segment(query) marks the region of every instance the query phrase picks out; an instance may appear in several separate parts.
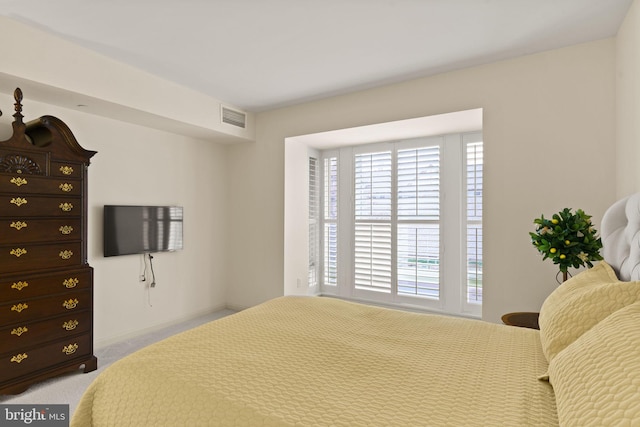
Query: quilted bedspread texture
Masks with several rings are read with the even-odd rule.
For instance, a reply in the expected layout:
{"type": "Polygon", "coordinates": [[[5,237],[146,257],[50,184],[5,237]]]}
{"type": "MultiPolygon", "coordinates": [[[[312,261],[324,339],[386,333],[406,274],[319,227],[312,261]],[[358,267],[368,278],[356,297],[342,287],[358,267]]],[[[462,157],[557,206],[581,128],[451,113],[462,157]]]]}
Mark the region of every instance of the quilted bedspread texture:
{"type": "Polygon", "coordinates": [[[73,416],[71,426],[450,426],[552,426],[558,424],[553,390],[548,383],[536,378],[549,368],[540,345],[539,331],[459,318],[406,312],[362,305],[325,297],[282,297],[180,334],[145,348],[111,365],[88,388],[73,416]]]}

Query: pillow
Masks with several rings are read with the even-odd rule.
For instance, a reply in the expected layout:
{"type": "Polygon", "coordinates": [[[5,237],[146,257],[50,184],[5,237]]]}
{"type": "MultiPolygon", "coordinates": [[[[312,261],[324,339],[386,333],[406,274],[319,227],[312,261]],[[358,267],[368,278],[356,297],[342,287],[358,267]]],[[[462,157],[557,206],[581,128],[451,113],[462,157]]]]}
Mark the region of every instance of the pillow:
{"type": "Polygon", "coordinates": [[[622,282],[617,279],[614,271],[607,263],[601,262],[592,268],[582,272],[563,283],[546,299],[541,308],[539,319],[541,345],[548,362],[561,351],[596,324],[612,313],[628,305],[640,300],[640,282],[622,282]]]}
{"type": "Polygon", "coordinates": [[[572,426],[637,425],[640,419],[640,301],[615,312],[588,331],[558,354],[549,364],[549,379],[554,389],[560,425],[572,426]]]}

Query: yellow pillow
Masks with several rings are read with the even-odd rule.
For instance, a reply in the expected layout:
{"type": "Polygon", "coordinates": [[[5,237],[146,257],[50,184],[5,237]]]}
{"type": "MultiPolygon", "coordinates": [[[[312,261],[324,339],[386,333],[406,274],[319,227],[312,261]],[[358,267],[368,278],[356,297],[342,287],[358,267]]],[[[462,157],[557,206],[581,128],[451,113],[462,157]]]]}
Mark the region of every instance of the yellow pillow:
{"type": "Polygon", "coordinates": [[[549,379],[554,389],[560,425],[574,426],[636,425],[640,424],[640,301],[615,312],[588,331],[556,356],[551,362],[549,368],[549,379]]]}
{"type": "Polygon", "coordinates": [[[561,351],[596,324],[617,310],[640,300],[640,282],[622,282],[617,279],[614,271],[607,263],[601,262],[592,268],[582,272],[563,283],[546,299],[541,308],[539,319],[541,344],[544,353],[549,363],[561,351]]]}

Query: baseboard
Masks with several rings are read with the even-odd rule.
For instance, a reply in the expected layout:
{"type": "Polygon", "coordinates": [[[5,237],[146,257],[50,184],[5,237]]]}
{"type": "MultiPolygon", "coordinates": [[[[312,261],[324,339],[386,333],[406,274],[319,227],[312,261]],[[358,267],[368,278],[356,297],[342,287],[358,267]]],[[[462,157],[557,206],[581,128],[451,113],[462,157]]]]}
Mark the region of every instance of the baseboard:
{"type": "Polygon", "coordinates": [[[94,343],[94,348],[98,349],[115,344],[119,342],[139,337],[147,334],[156,332],[175,325],[193,320],[200,317],[207,316],[220,311],[227,310],[238,311],[236,310],[230,309],[225,305],[220,305],[204,311],[196,312],[184,317],[165,322],[142,329],[137,330],[129,333],[101,340],[96,340],[94,343]]]}
{"type": "Polygon", "coordinates": [[[237,312],[242,311],[246,309],[251,308],[251,306],[240,306],[230,305],[228,304],[224,307],[228,310],[234,311],[237,312]]]}

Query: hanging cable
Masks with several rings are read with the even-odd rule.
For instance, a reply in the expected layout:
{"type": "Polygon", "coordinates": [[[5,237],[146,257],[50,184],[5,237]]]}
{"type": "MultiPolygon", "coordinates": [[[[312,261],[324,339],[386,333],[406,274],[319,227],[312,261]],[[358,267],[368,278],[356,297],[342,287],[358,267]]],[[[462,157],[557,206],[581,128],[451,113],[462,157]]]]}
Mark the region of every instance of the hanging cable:
{"type": "Polygon", "coordinates": [[[153,270],[152,261],[151,261],[153,257],[149,254],[143,253],[141,258],[142,264],[143,262],[142,271],[140,277],[140,282],[146,282],[147,278],[147,265],[146,256],[149,255],[149,260],[151,272],[152,280],[150,284],[146,287],[147,291],[148,301],[148,306],[153,307],[151,300],[151,288],[155,286],[155,274],[153,270]]]}
{"type": "Polygon", "coordinates": [[[146,260],[146,254],[143,253],[141,257],[141,263],[142,261],[141,267],[140,282],[145,282],[146,280],[146,271],[147,267],[146,260]]]}
{"type": "Polygon", "coordinates": [[[148,254],[150,267],[152,277],[152,281],[150,285],[150,287],[154,288],[156,284],[155,279],[155,275],[152,262],[153,257],[150,253],[148,254]]]}

